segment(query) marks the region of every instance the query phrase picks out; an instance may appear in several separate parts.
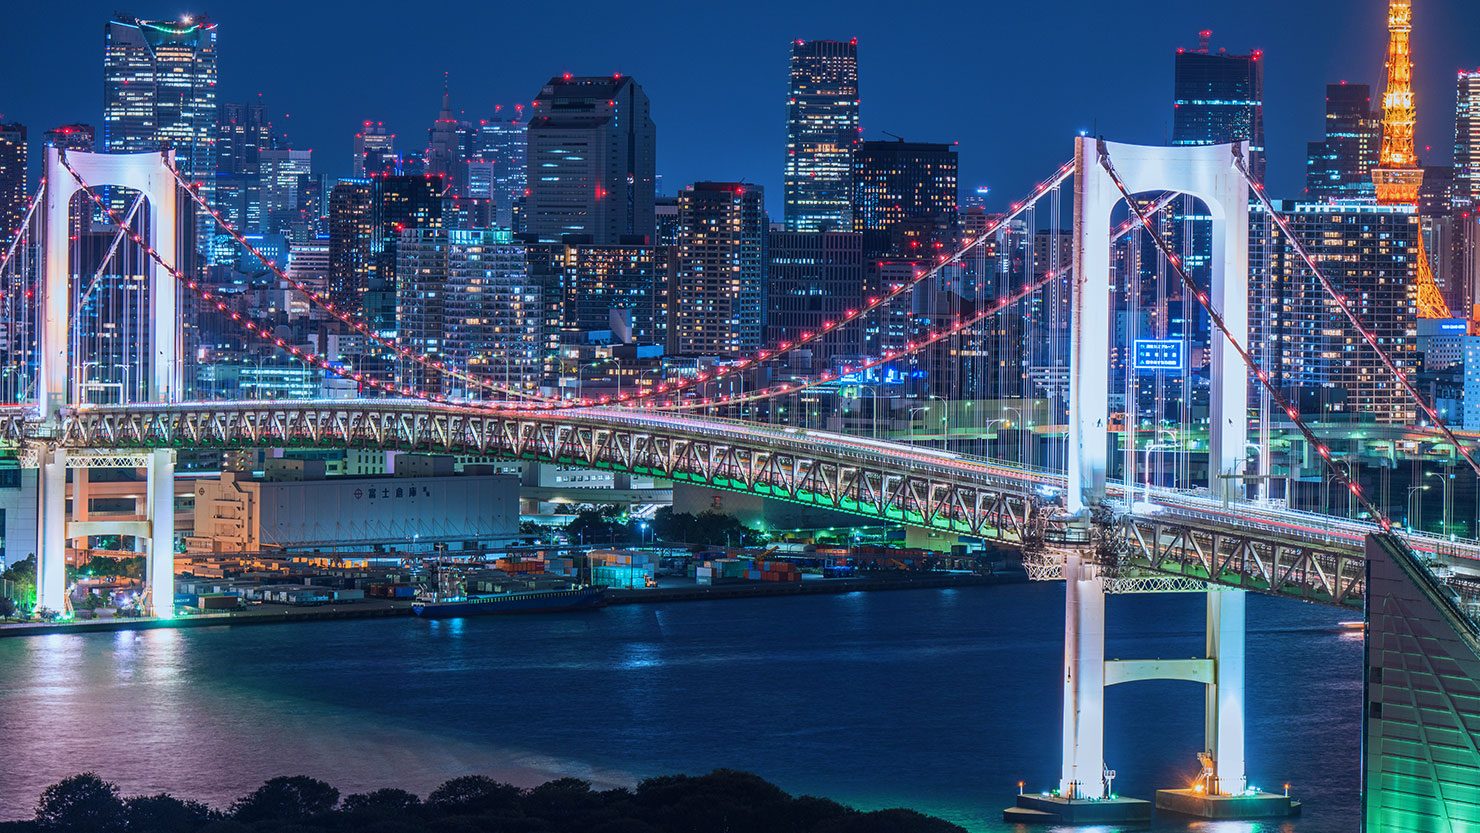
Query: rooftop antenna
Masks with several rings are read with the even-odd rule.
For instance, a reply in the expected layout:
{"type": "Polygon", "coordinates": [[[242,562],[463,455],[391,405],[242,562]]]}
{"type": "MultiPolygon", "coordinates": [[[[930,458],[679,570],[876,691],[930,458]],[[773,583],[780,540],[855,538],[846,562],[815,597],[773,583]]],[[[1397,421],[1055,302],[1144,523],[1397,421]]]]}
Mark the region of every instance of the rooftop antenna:
{"type": "Polygon", "coordinates": [[[1206,29],[1199,32],[1199,46],[1198,51],[1202,54],[1208,54],[1210,51],[1210,45],[1212,34],[1212,30],[1206,29]]]}

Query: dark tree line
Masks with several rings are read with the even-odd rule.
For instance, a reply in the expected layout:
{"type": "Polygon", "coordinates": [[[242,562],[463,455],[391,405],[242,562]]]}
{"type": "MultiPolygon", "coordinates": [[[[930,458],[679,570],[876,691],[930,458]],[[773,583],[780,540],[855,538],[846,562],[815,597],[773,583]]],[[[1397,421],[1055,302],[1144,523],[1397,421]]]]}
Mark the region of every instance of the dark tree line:
{"type": "Polygon", "coordinates": [[[720,769],[706,776],[664,776],[643,781],[634,789],[594,790],[588,782],[566,777],[526,790],[476,775],[451,779],[424,798],[393,787],[344,797],[328,783],[302,776],[274,778],[222,811],[167,795],[122,797],[117,787],[90,773],[71,777],[44,790],[32,821],[0,822],[0,833],[316,833],[321,830],[372,833],[716,833],[966,833],[961,827],[905,809],[860,812],[823,798],[794,797],[755,775],[720,769]]]}

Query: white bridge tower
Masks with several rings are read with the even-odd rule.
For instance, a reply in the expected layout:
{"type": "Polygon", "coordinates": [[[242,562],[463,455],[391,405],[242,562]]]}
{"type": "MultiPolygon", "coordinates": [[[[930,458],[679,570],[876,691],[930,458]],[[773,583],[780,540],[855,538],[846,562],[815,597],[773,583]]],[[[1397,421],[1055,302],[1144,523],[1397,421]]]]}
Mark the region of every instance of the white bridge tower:
{"type": "MultiPolygon", "coordinates": [[[[63,163],[63,159],[92,187],[122,187],[139,193],[149,206],[146,240],[172,264],[185,264],[190,253],[182,246],[179,185],[169,167],[170,152],[100,154],[47,148],[44,226],[44,280],[41,288],[42,318],[38,342],[39,368],[35,402],[50,437],[30,443],[39,470],[37,606],[57,613],[66,610],[65,559],[69,539],[116,533],[148,542],[145,609],[164,619],[173,616],[174,582],[173,524],[175,451],[169,449],[70,454],[61,441],[62,411],[73,404],[71,374],[78,372],[78,357],[72,355],[69,323],[72,281],[78,267],[71,259],[73,197],[83,190],[63,163]],[[143,520],[87,521],[86,469],[115,467],[142,468],[147,472],[143,520]],[[67,470],[76,470],[73,518],[66,511],[67,470]]],[[[168,271],[150,263],[147,293],[150,306],[147,367],[139,369],[148,380],[148,398],[155,403],[178,401],[181,364],[176,280],[168,271]]],[[[86,201],[80,210],[90,214],[94,207],[86,201]]]]}

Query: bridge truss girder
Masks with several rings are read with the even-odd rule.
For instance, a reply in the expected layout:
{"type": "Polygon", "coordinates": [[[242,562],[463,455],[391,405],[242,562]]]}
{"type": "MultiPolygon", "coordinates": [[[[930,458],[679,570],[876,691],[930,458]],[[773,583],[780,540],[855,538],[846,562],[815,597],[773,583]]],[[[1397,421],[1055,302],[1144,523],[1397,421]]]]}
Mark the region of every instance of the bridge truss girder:
{"type": "Polygon", "coordinates": [[[1144,573],[1178,577],[1271,595],[1362,610],[1365,590],[1366,560],[1362,553],[1240,531],[1203,529],[1162,519],[1127,516],[1119,519],[1106,533],[1112,537],[1113,575],[1144,573]]]}
{"type": "Polygon", "coordinates": [[[812,450],[777,448],[764,441],[745,443],[676,431],[663,431],[554,416],[469,411],[423,412],[391,407],[174,407],[109,411],[90,409],[69,412],[64,420],[61,443],[70,448],[235,448],[265,446],[300,447],[364,447],[482,455],[635,473],[831,509],[867,517],[1007,542],[1021,542],[1028,535],[1034,499],[1014,488],[959,482],[943,476],[812,450]]]}

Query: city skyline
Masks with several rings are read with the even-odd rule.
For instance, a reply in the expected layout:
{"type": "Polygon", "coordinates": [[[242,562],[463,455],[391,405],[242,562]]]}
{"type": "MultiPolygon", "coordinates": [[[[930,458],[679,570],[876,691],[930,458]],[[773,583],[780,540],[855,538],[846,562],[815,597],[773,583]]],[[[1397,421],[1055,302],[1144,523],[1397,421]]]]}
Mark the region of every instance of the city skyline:
{"type": "MultiPolygon", "coordinates": [[[[1213,46],[1238,54],[1261,48],[1267,59],[1266,102],[1271,188],[1284,196],[1299,196],[1304,180],[1304,144],[1321,133],[1325,84],[1343,80],[1382,85],[1383,4],[1367,9],[1325,0],[1292,10],[1261,0],[1240,10],[1184,9],[1167,4],[1163,14],[1120,19],[1084,3],[1084,30],[1059,28],[1057,8],[995,10],[990,30],[982,13],[964,9],[958,25],[925,31],[939,21],[896,20],[878,8],[823,7],[725,22],[732,47],[722,55],[682,37],[682,31],[719,22],[712,13],[669,7],[640,10],[614,29],[566,27],[557,42],[505,40],[491,53],[474,38],[477,27],[448,27],[445,15],[408,19],[359,15],[363,31],[340,45],[301,42],[299,32],[341,25],[331,12],[293,7],[294,27],[276,25],[274,0],[244,13],[238,5],[204,9],[219,27],[221,102],[249,101],[261,93],[276,127],[287,132],[297,147],[316,149],[316,168],[332,177],[350,174],[354,134],[366,119],[382,122],[413,146],[436,118],[444,75],[450,77],[454,111],[472,121],[492,114],[495,104],[532,100],[549,75],[624,73],[643,84],[662,132],[658,152],[659,192],[672,195],[691,182],[708,179],[753,181],[767,188],[769,214],[780,220],[789,44],[797,38],[858,38],[864,139],[885,138],[885,130],[913,141],[960,142],[962,191],[986,184],[1000,200],[1029,186],[1036,171],[1051,165],[1080,129],[1152,144],[1170,140],[1174,50],[1195,47],[1199,29],[1213,29],[1213,46]],[[1018,65],[1026,75],[981,91],[981,107],[959,107],[962,85],[939,82],[963,74],[1013,73],[1018,65]],[[353,45],[394,36],[413,44],[441,44],[395,51],[405,57],[357,63],[353,45]],[[252,57],[288,54],[294,61],[254,65],[252,57]],[[1277,8],[1291,25],[1266,25],[1277,8]],[[970,50],[983,44],[989,59],[978,61],[970,50]],[[1005,119],[1033,126],[1003,130],[1005,119]],[[1147,83],[1125,84],[1121,77],[1145,78],[1147,83]],[[1032,33],[1055,37],[1051,48],[1032,33]]],[[[75,9],[76,19],[96,22],[59,31],[32,9],[17,9],[9,31],[16,41],[0,61],[9,77],[29,77],[40,64],[55,68],[45,85],[27,85],[0,104],[4,120],[28,124],[34,143],[44,130],[64,123],[101,123],[102,81],[97,49],[114,5],[88,2],[75,9]]],[[[1416,9],[1420,148],[1428,163],[1447,163],[1452,152],[1454,73],[1478,60],[1461,35],[1480,25],[1480,8],[1431,0],[1416,9]]],[[[534,11],[501,10],[499,25],[536,31],[534,11]]],[[[133,8],[131,14],[164,18],[177,9],[133,8]]]]}

